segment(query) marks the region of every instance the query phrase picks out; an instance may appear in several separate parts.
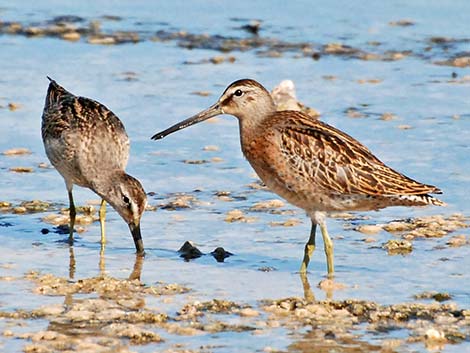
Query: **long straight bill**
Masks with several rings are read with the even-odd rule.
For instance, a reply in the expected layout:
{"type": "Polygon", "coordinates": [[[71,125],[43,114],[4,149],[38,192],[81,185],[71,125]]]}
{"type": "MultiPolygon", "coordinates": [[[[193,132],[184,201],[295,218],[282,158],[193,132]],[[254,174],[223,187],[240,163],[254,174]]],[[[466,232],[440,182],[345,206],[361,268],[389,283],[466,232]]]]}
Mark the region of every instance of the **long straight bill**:
{"type": "Polygon", "coordinates": [[[151,139],[156,140],[161,139],[166,136],[172,133],[203,121],[218,115],[223,114],[223,110],[220,107],[218,102],[207,109],[185,120],[174,125],[169,128],[154,135],[151,139]]]}

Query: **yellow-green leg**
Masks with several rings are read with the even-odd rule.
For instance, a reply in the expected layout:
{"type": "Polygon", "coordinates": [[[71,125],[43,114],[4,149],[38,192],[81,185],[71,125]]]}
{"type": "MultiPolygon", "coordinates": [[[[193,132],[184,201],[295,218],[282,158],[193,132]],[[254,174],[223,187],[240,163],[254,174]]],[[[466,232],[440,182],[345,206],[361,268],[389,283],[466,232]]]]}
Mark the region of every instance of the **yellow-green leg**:
{"type": "Polygon", "coordinates": [[[72,190],[70,190],[68,191],[69,203],[69,213],[70,217],[69,234],[69,243],[72,244],[73,244],[73,236],[75,221],[76,215],[76,211],[73,199],[72,190]]]}
{"type": "Polygon", "coordinates": [[[305,246],[304,255],[303,261],[300,268],[300,273],[303,274],[307,272],[307,268],[310,261],[312,255],[315,249],[315,238],[316,228],[316,224],[312,219],[312,224],[310,234],[308,241],[305,246]]]}
{"type": "Polygon", "coordinates": [[[105,227],[106,207],[106,202],[103,198],[102,200],[99,212],[99,216],[101,232],[101,243],[103,246],[106,242],[105,227]]]}
{"type": "Polygon", "coordinates": [[[333,277],[334,271],[334,258],[333,243],[328,233],[326,224],[324,221],[320,224],[320,228],[322,235],[324,244],[324,248],[326,256],[327,262],[328,277],[333,277]]]}

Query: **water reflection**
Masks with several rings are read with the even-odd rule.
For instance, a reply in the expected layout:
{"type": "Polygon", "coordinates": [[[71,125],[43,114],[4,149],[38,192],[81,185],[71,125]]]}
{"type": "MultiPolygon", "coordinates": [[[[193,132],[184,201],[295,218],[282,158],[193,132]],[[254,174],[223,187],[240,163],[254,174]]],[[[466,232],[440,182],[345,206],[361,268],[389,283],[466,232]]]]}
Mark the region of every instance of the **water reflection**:
{"type": "MultiPolygon", "coordinates": [[[[314,328],[309,331],[300,339],[292,343],[288,348],[288,352],[317,353],[329,353],[333,352],[350,353],[356,353],[380,351],[383,350],[381,346],[372,344],[349,335],[348,337],[337,337],[335,333],[336,332],[314,328]]],[[[393,352],[393,350],[385,350],[388,352],[393,352]]]]}
{"type": "MultiPolygon", "coordinates": [[[[321,281],[318,286],[325,294],[326,300],[333,300],[334,291],[337,290],[344,289],[344,285],[329,278],[321,281]]],[[[299,273],[302,284],[303,289],[304,297],[307,303],[315,303],[316,301],[314,293],[312,289],[306,273],[299,273]]]]}
{"type": "MultiPolygon", "coordinates": [[[[128,278],[130,280],[139,280],[140,282],[143,265],[144,260],[144,256],[136,254],[133,269],[128,278]]],[[[101,243],[99,257],[99,261],[98,265],[99,271],[99,278],[106,278],[106,270],[105,247],[105,243],[101,243]]],[[[76,266],[77,266],[75,257],[74,248],[73,246],[69,246],[69,280],[75,280],[76,266]]]]}
{"type": "Polygon", "coordinates": [[[303,288],[304,296],[304,297],[307,302],[308,303],[312,303],[316,302],[315,296],[312,290],[306,273],[299,273],[303,288]]]}

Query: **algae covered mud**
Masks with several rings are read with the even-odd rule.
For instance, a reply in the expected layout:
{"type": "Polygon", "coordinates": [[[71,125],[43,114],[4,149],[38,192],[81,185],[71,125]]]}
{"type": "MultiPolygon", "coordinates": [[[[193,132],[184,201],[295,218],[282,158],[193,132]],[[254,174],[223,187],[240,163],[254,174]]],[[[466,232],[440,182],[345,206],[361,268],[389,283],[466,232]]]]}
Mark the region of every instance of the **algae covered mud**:
{"type": "Polygon", "coordinates": [[[243,0],[217,6],[212,2],[138,4],[134,2],[51,2],[0,2],[0,114],[2,126],[0,148],[0,351],[11,352],[128,352],[290,352],[331,351],[354,352],[464,352],[470,350],[470,262],[469,151],[470,27],[466,19],[470,5],[463,1],[446,4],[430,1],[358,4],[335,1],[313,7],[310,2],[271,2],[271,7],[243,0]],[[149,136],[195,113],[214,101],[227,84],[242,77],[252,77],[271,90],[286,78],[294,81],[298,99],[321,119],[352,135],[390,166],[414,178],[441,187],[447,208],[391,208],[378,212],[333,215],[328,226],[335,244],[336,272],[334,283],[324,278],[325,259],[322,250],[315,252],[307,279],[296,273],[310,224],[301,212],[285,203],[262,186],[240,152],[237,122],[227,116],[196,126],[156,143],[149,136]],[[142,220],[142,233],[147,255],[144,260],[136,258],[127,228],[113,210],[108,209],[108,244],[101,249],[96,196],[85,190],[74,190],[78,206],[76,245],[72,249],[66,244],[68,213],[62,177],[47,162],[40,135],[40,120],[47,84],[47,74],[74,92],[101,101],[121,118],[132,141],[128,171],[141,180],[150,201],[142,220]]]}

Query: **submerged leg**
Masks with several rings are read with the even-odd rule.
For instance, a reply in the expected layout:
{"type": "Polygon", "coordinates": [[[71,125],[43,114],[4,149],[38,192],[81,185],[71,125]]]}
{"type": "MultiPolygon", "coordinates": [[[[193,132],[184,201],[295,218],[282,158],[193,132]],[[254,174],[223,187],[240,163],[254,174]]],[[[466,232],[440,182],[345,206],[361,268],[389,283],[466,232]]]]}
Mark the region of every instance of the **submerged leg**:
{"type": "Polygon", "coordinates": [[[309,282],[306,273],[300,273],[300,276],[303,287],[304,293],[304,297],[308,304],[309,303],[315,303],[316,301],[314,294],[312,290],[309,282]]]}
{"type": "Polygon", "coordinates": [[[105,275],[105,244],[103,243],[101,243],[100,251],[99,268],[101,277],[104,277],[105,275]]]}
{"type": "Polygon", "coordinates": [[[106,243],[105,228],[106,207],[106,202],[103,198],[102,200],[99,212],[99,216],[101,232],[101,244],[103,245],[106,243]]]}
{"type": "Polygon", "coordinates": [[[140,281],[143,264],[144,256],[142,256],[138,254],[136,254],[136,256],[133,270],[129,277],[129,280],[136,280],[136,279],[140,281]]]}
{"type": "Polygon", "coordinates": [[[333,277],[334,271],[334,258],[333,243],[328,233],[326,223],[324,220],[320,223],[320,227],[323,239],[324,244],[324,248],[326,256],[327,262],[328,277],[333,277]]]}
{"type": "Polygon", "coordinates": [[[76,215],[76,211],[73,199],[72,190],[71,188],[68,192],[69,202],[69,213],[70,217],[69,238],[69,243],[72,244],[73,244],[73,236],[75,221],[76,215]]]}
{"type": "Polygon", "coordinates": [[[315,223],[312,218],[312,224],[310,234],[308,241],[305,246],[304,255],[303,261],[300,268],[300,274],[305,273],[307,272],[307,268],[310,261],[312,255],[315,249],[315,243],[316,223],[315,223]]]}
{"type": "Polygon", "coordinates": [[[76,267],[76,262],[74,254],[74,249],[73,247],[69,247],[69,279],[73,280],[74,278],[76,267]]]}

